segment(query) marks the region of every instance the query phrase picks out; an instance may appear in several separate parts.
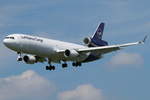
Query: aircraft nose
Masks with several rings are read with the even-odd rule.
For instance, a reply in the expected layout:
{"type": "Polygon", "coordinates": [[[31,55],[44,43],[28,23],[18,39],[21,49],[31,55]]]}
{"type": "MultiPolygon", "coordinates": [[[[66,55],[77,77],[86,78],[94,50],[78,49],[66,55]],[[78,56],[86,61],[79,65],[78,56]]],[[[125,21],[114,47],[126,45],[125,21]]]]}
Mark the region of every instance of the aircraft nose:
{"type": "Polygon", "coordinates": [[[5,38],[3,41],[4,46],[5,45],[7,45],[7,40],[5,38]]]}
{"type": "Polygon", "coordinates": [[[9,39],[4,39],[3,42],[4,45],[8,47],[10,47],[12,45],[12,41],[8,40],[9,39]]]}
{"type": "Polygon", "coordinates": [[[5,46],[9,45],[9,42],[6,38],[5,40],[4,38],[3,43],[5,46]]]}

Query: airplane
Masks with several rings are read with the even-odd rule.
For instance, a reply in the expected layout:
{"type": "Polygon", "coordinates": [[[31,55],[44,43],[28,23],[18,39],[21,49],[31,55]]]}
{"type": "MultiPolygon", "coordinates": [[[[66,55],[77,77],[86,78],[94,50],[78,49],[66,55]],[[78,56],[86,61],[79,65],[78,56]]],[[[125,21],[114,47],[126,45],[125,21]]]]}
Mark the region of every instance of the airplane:
{"type": "Polygon", "coordinates": [[[67,62],[72,62],[72,66],[77,67],[82,65],[82,63],[86,63],[90,62],[103,58],[103,55],[108,53],[122,49],[124,47],[141,44],[144,44],[147,37],[147,36],[141,41],[134,42],[122,44],[112,45],[108,45],[108,42],[103,40],[102,38],[104,29],[105,23],[101,22],[93,36],[84,38],[83,43],[84,41],[84,45],[81,45],[73,43],[65,42],[57,40],[45,38],[23,34],[13,34],[6,36],[4,40],[3,39],[3,44],[10,49],[18,53],[18,56],[17,61],[23,61],[27,64],[34,64],[39,62],[43,63],[44,62],[48,62],[48,66],[46,66],[45,70],[55,70],[55,66],[51,64],[54,63],[62,64],[62,68],[64,68],[68,67],[67,62]]]}

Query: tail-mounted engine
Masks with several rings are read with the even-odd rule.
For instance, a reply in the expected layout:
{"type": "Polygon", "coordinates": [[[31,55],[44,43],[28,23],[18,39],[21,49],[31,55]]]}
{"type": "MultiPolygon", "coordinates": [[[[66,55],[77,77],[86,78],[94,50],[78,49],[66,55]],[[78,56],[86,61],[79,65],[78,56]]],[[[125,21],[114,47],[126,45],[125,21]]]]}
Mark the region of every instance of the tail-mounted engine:
{"type": "Polygon", "coordinates": [[[89,46],[91,43],[91,38],[87,37],[86,38],[85,37],[83,41],[86,46],[89,46]]]}
{"type": "Polygon", "coordinates": [[[85,42],[83,43],[89,47],[94,47],[103,46],[107,46],[108,44],[106,41],[102,40],[103,33],[104,29],[104,25],[106,24],[102,23],[98,26],[98,27],[96,31],[93,36],[89,38],[89,37],[84,38],[83,42],[85,42]]]}
{"type": "Polygon", "coordinates": [[[86,39],[85,37],[83,41],[86,46],[91,47],[105,46],[109,45],[108,44],[106,41],[99,39],[92,38],[88,37],[86,37],[86,39]]]}

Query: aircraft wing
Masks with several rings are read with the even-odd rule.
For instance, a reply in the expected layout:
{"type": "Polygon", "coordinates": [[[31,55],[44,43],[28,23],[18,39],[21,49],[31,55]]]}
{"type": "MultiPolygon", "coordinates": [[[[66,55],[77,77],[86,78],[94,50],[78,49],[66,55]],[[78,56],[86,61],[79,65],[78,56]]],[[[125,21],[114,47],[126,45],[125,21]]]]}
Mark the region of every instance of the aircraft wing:
{"type": "MultiPolygon", "coordinates": [[[[99,53],[104,54],[119,50],[123,48],[124,47],[126,47],[140,44],[144,44],[147,37],[147,36],[141,41],[140,41],[129,43],[123,44],[113,45],[107,46],[95,47],[85,48],[75,49],[77,52],[82,53],[94,52],[98,52],[99,53]]],[[[58,51],[60,50],[56,51],[59,53],[63,53],[66,51],[62,50],[58,51]]]]}
{"type": "Polygon", "coordinates": [[[86,52],[84,53],[89,52],[98,52],[102,54],[108,53],[111,52],[122,49],[124,47],[126,47],[140,44],[144,44],[146,40],[147,36],[146,35],[142,41],[139,41],[130,43],[115,45],[106,46],[96,47],[87,48],[77,49],[77,50],[79,53],[83,53],[86,52]]]}
{"type": "Polygon", "coordinates": [[[133,45],[137,45],[142,43],[144,42],[132,42],[134,43],[130,43],[115,45],[105,46],[99,47],[95,47],[87,48],[77,49],[77,51],[81,53],[92,52],[98,52],[102,54],[108,53],[111,52],[118,50],[119,50],[123,47],[132,46],[133,45]]]}

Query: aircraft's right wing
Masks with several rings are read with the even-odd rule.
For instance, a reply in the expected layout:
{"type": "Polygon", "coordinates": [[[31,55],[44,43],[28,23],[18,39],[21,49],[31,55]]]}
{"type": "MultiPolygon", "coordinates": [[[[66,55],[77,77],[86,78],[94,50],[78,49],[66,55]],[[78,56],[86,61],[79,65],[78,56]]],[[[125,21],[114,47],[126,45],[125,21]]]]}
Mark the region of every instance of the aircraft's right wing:
{"type": "Polygon", "coordinates": [[[141,41],[129,43],[116,45],[104,46],[100,47],[96,47],[86,48],[78,49],[76,50],[80,53],[93,52],[101,52],[99,53],[103,54],[111,52],[118,50],[119,50],[123,47],[132,46],[133,45],[144,44],[145,40],[146,40],[147,36],[146,36],[143,41],[141,41]]]}
{"type": "MultiPolygon", "coordinates": [[[[147,37],[146,35],[145,38],[141,41],[129,43],[116,45],[104,46],[98,47],[94,47],[86,48],[74,49],[79,53],[83,53],[94,52],[98,52],[102,54],[104,54],[109,53],[114,51],[119,50],[124,47],[133,46],[133,45],[144,44],[147,37]]],[[[59,50],[56,52],[61,54],[65,52],[65,50],[59,50]]]]}

